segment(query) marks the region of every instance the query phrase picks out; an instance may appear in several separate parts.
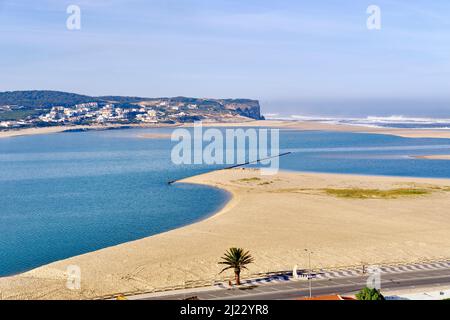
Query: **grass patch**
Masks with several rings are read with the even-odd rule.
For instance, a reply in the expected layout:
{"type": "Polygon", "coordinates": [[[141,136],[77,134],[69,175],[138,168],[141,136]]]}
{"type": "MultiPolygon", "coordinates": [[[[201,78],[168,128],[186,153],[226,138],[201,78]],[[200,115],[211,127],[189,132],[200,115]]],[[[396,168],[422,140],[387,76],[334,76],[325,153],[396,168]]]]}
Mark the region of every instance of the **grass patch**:
{"type": "Polygon", "coordinates": [[[351,189],[323,189],[329,195],[330,195],[342,198],[363,199],[395,199],[401,197],[428,195],[431,191],[424,189],[411,189],[403,188],[387,190],[371,189],[364,189],[355,188],[351,189]]]}
{"type": "Polygon", "coordinates": [[[261,178],[255,177],[251,177],[253,178],[249,178],[239,179],[238,182],[247,182],[245,183],[252,182],[257,182],[261,181],[261,178]]]}
{"type": "Polygon", "coordinates": [[[15,110],[0,112],[0,121],[14,121],[23,120],[29,117],[37,116],[46,112],[39,110],[33,110],[25,109],[23,110],[15,110]]]}

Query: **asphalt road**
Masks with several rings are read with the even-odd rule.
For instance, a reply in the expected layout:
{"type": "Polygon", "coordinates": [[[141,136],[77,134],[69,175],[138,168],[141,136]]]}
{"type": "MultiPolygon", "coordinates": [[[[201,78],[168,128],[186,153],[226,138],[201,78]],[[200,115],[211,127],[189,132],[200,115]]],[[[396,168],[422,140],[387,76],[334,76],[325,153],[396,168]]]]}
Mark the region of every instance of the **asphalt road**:
{"type": "MultiPolygon", "coordinates": [[[[139,296],[134,297],[134,299],[145,300],[180,300],[195,296],[202,300],[264,300],[295,299],[309,296],[309,283],[307,280],[289,281],[282,283],[266,284],[242,288],[209,290],[200,290],[193,292],[161,296],[157,297],[139,296]]],[[[441,270],[416,271],[397,273],[383,273],[381,276],[381,291],[383,292],[402,289],[441,286],[450,286],[450,269],[443,269],[441,270]]],[[[331,279],[314,279],[311,281],[312,285],[312,296],[335,294],[349,294],[354,293],[366,286],[367,276],[350,277],[331,279]]]]}

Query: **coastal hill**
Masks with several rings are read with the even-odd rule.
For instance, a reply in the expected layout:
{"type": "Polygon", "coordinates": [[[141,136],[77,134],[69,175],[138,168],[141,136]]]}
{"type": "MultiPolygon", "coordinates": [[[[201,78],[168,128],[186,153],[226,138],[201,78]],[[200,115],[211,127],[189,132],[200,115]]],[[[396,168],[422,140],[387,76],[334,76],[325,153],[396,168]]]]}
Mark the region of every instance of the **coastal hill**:
{"type": "Polygon", "coordinates": [[[145,97],[111,96],[103,96],[97,97],[57,91],[39,90],[31,91],[18,91],[0,92],[0,129],[62,125],[116,124],[159,123],[182,123],[202,120],[209,121],[226,121],[241,120],[245,118],[259,120],[263,119],[258,101],[249,99],[213,99],[178,97],[149,98],[145,97]]]}

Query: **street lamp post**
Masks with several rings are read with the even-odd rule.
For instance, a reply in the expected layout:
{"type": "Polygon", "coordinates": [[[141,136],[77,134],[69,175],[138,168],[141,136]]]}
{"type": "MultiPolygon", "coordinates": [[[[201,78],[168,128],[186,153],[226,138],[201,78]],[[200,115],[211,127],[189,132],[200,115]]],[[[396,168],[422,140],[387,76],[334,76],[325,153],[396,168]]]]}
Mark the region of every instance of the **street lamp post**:
{"type": "Polygon", "coordinates": [[[312,252],[310,250],[306,249],[305,248],[305,252],[309,253],[308,254],[309,267],[308,271],[309,289],[309,297],[312,298],[312,283],[311,266],[311,256],[312,252]]]}

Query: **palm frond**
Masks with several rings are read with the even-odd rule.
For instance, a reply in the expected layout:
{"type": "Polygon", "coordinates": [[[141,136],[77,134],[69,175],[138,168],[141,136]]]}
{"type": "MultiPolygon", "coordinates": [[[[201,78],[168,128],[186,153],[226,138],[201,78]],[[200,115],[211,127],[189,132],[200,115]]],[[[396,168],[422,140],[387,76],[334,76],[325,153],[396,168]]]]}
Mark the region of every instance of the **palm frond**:
{"type": "Polygon", "coordinates": [[[250,251],[244,251],[244,249],[240,248],[231,248],[227,251],[226,251],[219,264],[228,266],[221,271],[221,273],[226,270],[231,269],[233,268],[238,270],[243,269],[247,269],[246,265],[250,264],[254,262],[254,259],[249,252],[250,251]]]}
{"type": "Polygon", "coordinates": [[[233,266],[229,266],[224,268],[220,271],[219,275],[220,273],[221,275],[224,271],[235,268],[233,266]]]}

